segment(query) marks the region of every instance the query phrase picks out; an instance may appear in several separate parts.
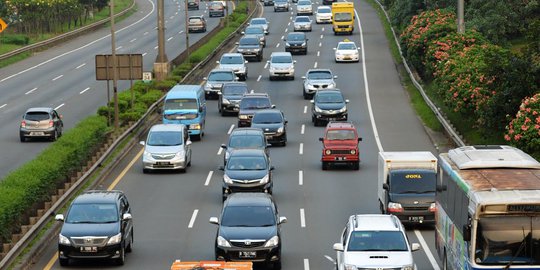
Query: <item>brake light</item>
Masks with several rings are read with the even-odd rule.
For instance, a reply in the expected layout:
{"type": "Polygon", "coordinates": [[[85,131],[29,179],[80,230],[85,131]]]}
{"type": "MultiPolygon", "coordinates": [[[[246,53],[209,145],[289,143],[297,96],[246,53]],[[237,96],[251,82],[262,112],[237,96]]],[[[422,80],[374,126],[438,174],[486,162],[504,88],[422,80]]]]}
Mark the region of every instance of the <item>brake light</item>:
{"type": "Polygon", "coordinates": [[[24,127],[22,128],[26,127],[26,123],[24,119],[21,123],[21,127],[24,127]]]}
{"type": "Polygon", "coordinates": [[[53,127],[54,123],[51,119],[49,122],[49,127],[53,127]]]}
{"type": "Polygon", "coordinates": [[[436,203],[431,203],[430,208],[429,206],[429,211],[432,212],[436,212],[437,210],[436,203]]]}
{"type": "Polygon", "coordinates": [[[387,211],[391,213],[395,213],[402,212],[404,211],[402,205],[399,203],[389,202],[388,205],[387,211]]]}

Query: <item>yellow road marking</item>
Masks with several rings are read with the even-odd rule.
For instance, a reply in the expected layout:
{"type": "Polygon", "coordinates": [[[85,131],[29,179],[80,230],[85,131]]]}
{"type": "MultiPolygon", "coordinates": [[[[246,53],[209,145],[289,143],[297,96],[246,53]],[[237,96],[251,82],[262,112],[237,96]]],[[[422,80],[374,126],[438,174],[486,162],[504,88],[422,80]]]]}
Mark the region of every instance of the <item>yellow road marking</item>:
{"type": "Polygon", "coordinates": [[[48,270],[52,268],[53,264],[56,262],[57,258],[57,257],[55,254],[49,261],[45,267],[44,266],[44,270],[48,270]]]}

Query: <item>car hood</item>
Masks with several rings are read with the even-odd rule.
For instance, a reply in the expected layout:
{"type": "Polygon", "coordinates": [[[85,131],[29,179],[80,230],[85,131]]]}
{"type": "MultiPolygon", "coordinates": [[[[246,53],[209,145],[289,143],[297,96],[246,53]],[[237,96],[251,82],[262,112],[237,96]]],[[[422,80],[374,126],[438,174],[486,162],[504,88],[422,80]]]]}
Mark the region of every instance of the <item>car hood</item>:
{"type": "Polygon", "coordinates": [[[317,84],[315,85],[322,84],[334,84],[335,82],[331,79],[310,79],[305,81],[307,82],[305,83],[312,84],[317,84]]]}
{"type": "Polygon", "coordinates": [[[230,178],[236,180],[251,180],[260,179],[264,177],[264,176],[268,174],[268,170],[226,170],[225,174],[230,178]]]}
{"type": "Polygon", "coordinates": [[[165,146],[160,146],[146,145],[144,150],[152,154],[168,154],[182,152],[184,149],[184,145],[182,144],[183,145],[165,146]]]}
{"type": "Polygon", "coordinates": [[[316,106],[322,110],[338,110],[343,108],[343,107],[347,105],[344,103],[316,103],[316,106]]]}
{"type": "Polygon", "coordinates": [[[272,63],[270,66],[270,68],[274,68],[285,69],[293,68],[294,66],[293,64],[289,63],[272,63]]]}
{"type": "Polygon", "coordinates": [[[435,202],[435,191],[433,191],[433,193],[412,194],[412,193],[403,194],[395,193],[389,193],[389,197],[390,201],[399,203],[403,205],[419,205],[417,206],[425,205],[429,205],[434,202],[435,202]]]}
{"type": "Polygon", "coordinates": [[[64,223],[62,227],[61,234],[67,237],[72,237],[95,236],[114,236],[120,232],[120,222],[113,223],[64,223]]]}
{"type": "Polygon", "coordinates": [[[242,64],[220,64],[220,68],[225,69],[240,69],[244,68],[244,65],[242,64]]]}
{"type": "Polygon", "coordinates": [[[256,240],[268,240],[273,236],[277,235],[277,226],[259,227],[234,227],[220,226],[219,235],[229,240],[241,240],[245,239],[256,240]]]}
{"type": "Polygon", "coordinates": [[[283,127],[283,124],[281,123],[267,123],[269,124],[263,123],[253,123],[252,121],[251,127],[256,128],[260,128],[264,131],[262,132],[274,132],[278,130],[279,128],[283,127]]]}
{"type": "Polygon", "coordinates": [[[352,264],[358,267],[378,269],[376,268],[392,268],[407,265],[413,264],[412,256],[409,251],[398,252],[394,251],[382,251],[368,252],[364,251],[360,252],[353,252],[349,251],[344,261],[347,264],[352,264]]]}
{"type": "Polygon", "coordinates": [[[306,42],[305,40],[286,40],[286,43],[293,45],[298,45],[302,44],[306,42]]]}

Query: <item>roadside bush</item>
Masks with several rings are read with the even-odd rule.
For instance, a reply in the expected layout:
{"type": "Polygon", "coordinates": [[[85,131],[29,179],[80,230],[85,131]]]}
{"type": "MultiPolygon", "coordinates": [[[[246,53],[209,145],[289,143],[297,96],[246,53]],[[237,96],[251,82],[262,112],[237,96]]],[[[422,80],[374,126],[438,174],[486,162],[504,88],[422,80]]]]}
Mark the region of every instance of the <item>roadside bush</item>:
{"type": "Polygon", "coordinates": [[[506,141],[528,153],[532,153],[535,158],[540,158],[540,93],[538,93],[529,98],[525,98],[519,108],[519,110],[516,114],[514,119],[511,121],[507,127],[507,131],[504,137],[506,141]]]}
{"type": "Polygon", "coordinates": [[[424,0],[410,0],[408,1],[398,1],[394,2],[389,6],[388,11],[389,9],[392,24],[397,27],[398,31],[400,31],[409,24],[413,16],[419,13],[425,9],[424,0]]]}
{"type": "Polygon", "coordinates": [[[5,44],[11,44],[25,46],[23,45],[28,45],[30,40],[28,36],[24,35],[10,34],[8,35],[0,35],[0,43],[5,44]]]}

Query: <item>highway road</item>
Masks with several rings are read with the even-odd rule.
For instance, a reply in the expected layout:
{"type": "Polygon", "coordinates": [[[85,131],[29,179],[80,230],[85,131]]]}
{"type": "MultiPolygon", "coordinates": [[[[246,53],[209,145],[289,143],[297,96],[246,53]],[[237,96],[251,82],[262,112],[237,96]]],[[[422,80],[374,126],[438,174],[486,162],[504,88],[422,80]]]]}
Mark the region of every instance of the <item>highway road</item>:
{"type": "MultiPolygon", "coordinates": [[[[98,107],[107,104],[107,81],[95,81],[95,54],[111,54],[110,28],[105,27],[99,30],[38,53],[34,56],[4,68],[0,69],[0,126],[4,127],[0,131],[0,178],[34,157],[47,146],[50,142],[40,141],[20,143],[18,129],[22,116],[28,107],[43,106],[58,108],[59,113],[63,115],[65,128],[69,129],[86,117],[96,113],[98,107]]],[[[136,13],[116,24],[116,49],[117,54],[130,53],[143,54],[144,71],[151,71],[157,54],[157,5],[155,0],[136,0],[137,6],[136,13]]],[[[185,50],[185,29],[184,2],[179,0],[165,0],[165,25],[166,52],[170,60],[185,50]]],[[[202,2],[199,10],[190,10],[189,15],[207,14],[206,6],[202,2]]],[[[220,19],[216,17],[210,18],[208,20],[208,31],[216,27],[220,19]]],[[[194,43],[206,34],[193,32],[190,36],[190,43],[194,43]]],[[[129,81],[119,81],[118,87],[119,91],[129,88],[129,81]]],[[[109,87],[112,99],[112,80],[109,87]]]]}
{"type": "MultiPolygon", "coordinates": [[[[309,33],[308,55],[296,55],[296,79],[289,81],[269,81],[266,62],[249,62],[248,86],[256,92],[268,92],[274,104],[285,113],[288,123],[288,144],[284,147],[272,147],[270,153],[274,167],[274,196],[281,215],[288,217],[288,223],[282,225],[283,257],[283,269],[290,270],[310,269],[325,270],[334,269],[335,252],[332,248],[333,243],[337,242],[348,217],[353,214],[378,213],[377,191],[377,155],[378,151],[419,150],[436,151],[418,118],[410,106],[407,95],[402,88],[390,54],[382,26],[373,8],[364,1],[355,1],[358,26],[352,36],[334,36],[330,25],[313,25],[313,31],[309,33]],[[337,84],[349,100],[349,119],[355,124],[364,140],[360,143],[361,167],[359,171],[344,169],[322,171],[320,162],[321,144],[318,140],[325,128],[312,126],[309,111],[310,103],[302,98],[302,76],[310,67],[331,68],[338,77],[337,84]],[[345,38],[351,39],[362,47],[362,60],[358,63],[334,64],[332,47],[345,38]]],[[[133,209],[135,237],[134,252],[127,255],[125,269],[168,269],[174,260],[206,260],[214,258],[215,225],[209,224],[208,218],[219,215],[221,208],[221,171],[217,170],[222,161],[220,144],[226,142],[229,133],[236,124],[236,117],[222,117],[218,114],[216,101],[209,100],[206,133],[202,141],[193,143],[193,165],[185,174],[165,173],[143,174],[140,158],[143,149],[138,144],[115,170],[108,182],[102,187],[122,190],[127,194],[133,209]]],[[[407,229],[409,240],[422,244],[422,249],[413,254],[419,270],[440,269],[440,263],[434,252],[434,233],[431,227],[415,227],[407,229]]],[[[293,28],[291,21],[296,14],[289,12],[274,13],[272,7],[265,7],[264,16],[271,21],[267,46],[264,53],[266,61],[272,51],[284,51],[282,36],[293,28]]],[[[52,243],[32,269],[61,269],[56,259],[56,243],[52,243]]],[[[100,269],[114,267],[105,262],[79,262],[69,268],[100,269]]]]}

